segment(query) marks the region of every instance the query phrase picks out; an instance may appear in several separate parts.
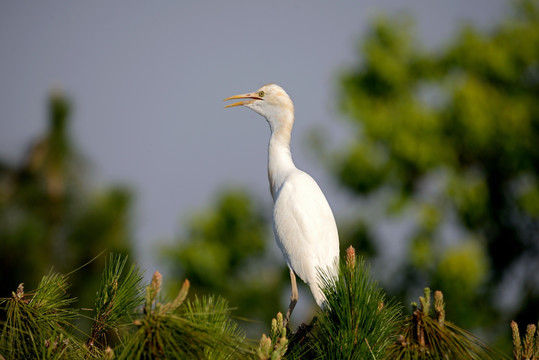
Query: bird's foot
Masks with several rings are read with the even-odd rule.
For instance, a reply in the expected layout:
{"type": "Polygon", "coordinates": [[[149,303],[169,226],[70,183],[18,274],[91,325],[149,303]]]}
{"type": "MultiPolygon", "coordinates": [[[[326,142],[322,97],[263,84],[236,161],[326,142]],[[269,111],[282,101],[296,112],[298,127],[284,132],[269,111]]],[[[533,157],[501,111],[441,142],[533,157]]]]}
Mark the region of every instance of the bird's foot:
{"type": "Polygon", "coordinates": [[[288,328],[288,326],[293,309],[294,309],[297,302],[297,299],[296,299],[293,297],[292,296],[290,304],[288,308],[285,316],[283,320],[283,323],[284,327],[288,328]]]}
{"type": "Polygon", "coordinates": [[[283,326],[287,329],[287,333],[289,329],[289,324],[291,313],[290,307],[286,313],[286,314],[283,319],[283,326]]]}

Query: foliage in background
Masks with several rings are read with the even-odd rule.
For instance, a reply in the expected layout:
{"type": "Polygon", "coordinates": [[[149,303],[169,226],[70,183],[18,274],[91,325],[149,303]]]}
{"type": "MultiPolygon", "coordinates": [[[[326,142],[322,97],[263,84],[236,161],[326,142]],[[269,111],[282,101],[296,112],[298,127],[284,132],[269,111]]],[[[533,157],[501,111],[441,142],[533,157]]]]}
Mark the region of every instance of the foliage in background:
{"type": "Polygon", "coordinates": [[[536,275],[539,270],[539,83],[539,11],[536,1],[517,1],[512,16],[486,34],[465,25],[451,43],[433,52],[421,48],[418,39],[411,35],[410,22],[394,19],[377,21],[362,44],[360,60],[342,75],[339,94],[344,112],[355,135],[350,143],[333,151],[326,151],[331,169],[338,180],[362,205],[361,219],[355,222],[358,226],[342,234],[342,243],[353,243],[361,251],[364,246],[374,255],[383,252],[375,243],[389,243],[378,238],[379,227],[406,219],[414,223],[410,230],[399,235],[404,254],[387,278],[386,287],[403,298],[411,298],[411,292],[428,284],[445,290],[448,303],[447,310],[455,321],[466,328],[481,328],[492,335],[505,327],[502,322],[514,317],[525,323],[535,323],[539,317],[539,289],[536,275]],[[509,283],[518,287],[510,295],[512,307],[502,306],[499,300],[509,283]]]}
{"type": "MultiPolygon", "coordinates": [[[[129,221],[132,201],[130,192],[121,186],[93,193],[88,190],[88,177],[83,166],[84,160],[78,153],[69,132],[71,104],[61,93],[53,93],[49,99],[48,116],[48,128],[46,134],[32,144],[21,164],[10,164],[0,161],[0,274],[0,296],[6,296],[23,281],[30,287],[37,286],[40,274],[48,273],[51,268],[60,272],[67,272],[93,259],[104,250],[126,254],[131,251],[129,221]]],[[[98,284],[104,258],[100,257],[74,274],[72,293],[89,307],[94,296],[92,288],[98,284]]]]}
{"type": "MultiPolygon", "coordinates": [[[[272,261],[275,257],[270,250],[271,239],[268,224],[272,221],[265,217],[262,209],[245,191],[229,189],[220,193],[211,209],[192,216],[187,223],[182,236],[163,252],[163,256],[167,262],[173,279],[186,278],[191,279],[193,293],[201,295],[215,293],[227,298],[232,306],[238,309],[238,315],[247,319],[269,322],[276,310],[275,304],[280,304],[282,291],[285,286],[289,286],[287,282],[288,277],[282,277],[286,268],[281,260],[272,261]]],[[[249,327],[257,327],[252,322],[249,327]]]]}

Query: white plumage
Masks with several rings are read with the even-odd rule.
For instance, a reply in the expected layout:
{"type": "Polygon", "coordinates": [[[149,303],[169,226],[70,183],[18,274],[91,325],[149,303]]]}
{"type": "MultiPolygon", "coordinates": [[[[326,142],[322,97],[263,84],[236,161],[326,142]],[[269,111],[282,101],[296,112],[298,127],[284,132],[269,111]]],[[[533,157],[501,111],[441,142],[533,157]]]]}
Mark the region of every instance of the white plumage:
{"type": "Polygon", "coordinates": [[[286,324],[297,301],[298,296],[294,273],[310,286],[311,291],[318,305],[322,306],[325,298],[320,288],[320,271],[336,276],[339,252],[339,244],[337,228],[331,209],[323,193],[312,177],[295,167],[290,150],[290,141],[294,118],[294,106],[288,94],[278,85],[267,84],[255,92],[233,96],[224,100],[245,99],[225,107],[245,106],[265,117],[270,125],[271,133],[268,149],[268,174],[271,193],[274,201],[273,216],[273,227],[276,241],[283,254],[290,271],[292,286],[291,302],[285,318],[286,324]]]}

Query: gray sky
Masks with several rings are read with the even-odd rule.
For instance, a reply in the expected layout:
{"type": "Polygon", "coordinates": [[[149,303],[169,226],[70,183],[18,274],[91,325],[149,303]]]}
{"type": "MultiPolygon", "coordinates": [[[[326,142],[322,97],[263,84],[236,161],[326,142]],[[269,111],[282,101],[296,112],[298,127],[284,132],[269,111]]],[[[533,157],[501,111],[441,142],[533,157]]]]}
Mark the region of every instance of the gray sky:
{"type": "Polygon", "coordinates": [[[307,132],[315,126],[321,126],[341,140],[347,125],[336,116],[336,77],[341,69],[355,61],[360,38],[375,15],[406,13],[416,19],[419,38],[430,45],[438,45],[449,39],[457,25],[465,20],[485,29],[511,8],[506,0],[413,0],[317,1],[81,1],[4,1],[0,2],[0,158],[10,161],[19,161],[28,142],[42,133],[46,125],[46,100],[50,88],[62,88],[75,102],[71,131],[81,152],[90,159],[99,181],[97,187],[113,182],[127,184],[137,193],[135,221],[138,254],[149,275],[158,267],[151,245],[178,234],[190,211],[207,206],[217,191],[227,185],[239,184],[270,204],[267,182],[266,157],[269,128],[260,116],[246,109],[224,109],[223,98],[256,89],[267,82],[279,83],[292,96],[296,109],[296,123],[292,140],[292,151],[297,166],[313,175],[325,192],[337,215],[343,214],[347,205],[345,195],[339,193],[305,143],[307,132]]]}

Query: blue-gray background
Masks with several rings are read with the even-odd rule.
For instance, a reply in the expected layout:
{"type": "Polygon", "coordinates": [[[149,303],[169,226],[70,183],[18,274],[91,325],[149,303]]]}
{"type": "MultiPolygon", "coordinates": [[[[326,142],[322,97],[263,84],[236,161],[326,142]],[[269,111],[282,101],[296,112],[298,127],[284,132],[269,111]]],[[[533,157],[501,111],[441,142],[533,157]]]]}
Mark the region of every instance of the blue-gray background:
{"type": "Polygon", "coordinates": [[[429,47],[435,48],[449,41],[458,25],[465,21],[486,30],[503,16],[511,5],[505,0],[439,0],[290,1],[48,1],[4,1],[0,3],[0,158],[12,162],[20,161],[25,147],[45,130],[46,124],[46,101],[50,89],[62,89],[74,102],[71,132],[80,151],[91,160],[92,174],[97,176],[96,188],[112,182],[126,184],[136,192],[135,231],[138,258],[148,274],[161,267],[156,259],[157,245],[173,239],[192,210],[206,206],[218,190],[228,185],[239,184],[270,204],[266,171],[266,147],[270,130],[263,119],[246,109],[223,109],[222,98],[255,89],[268,82],[278,83],[288,91],[296,104],[296,121],[292,149],[297,166],[313,175],[325,191],[338,219],[350,206],[344,193],[340,193],[306,143],[307,133],[314,127],[323,127],[334,145],[346,140],[346,125],[337,114],[337,80],[339,72],[358,59],[358,43],[374,18],[382,14],[406,14],[416,20],[418,38],[429,47]]]}

